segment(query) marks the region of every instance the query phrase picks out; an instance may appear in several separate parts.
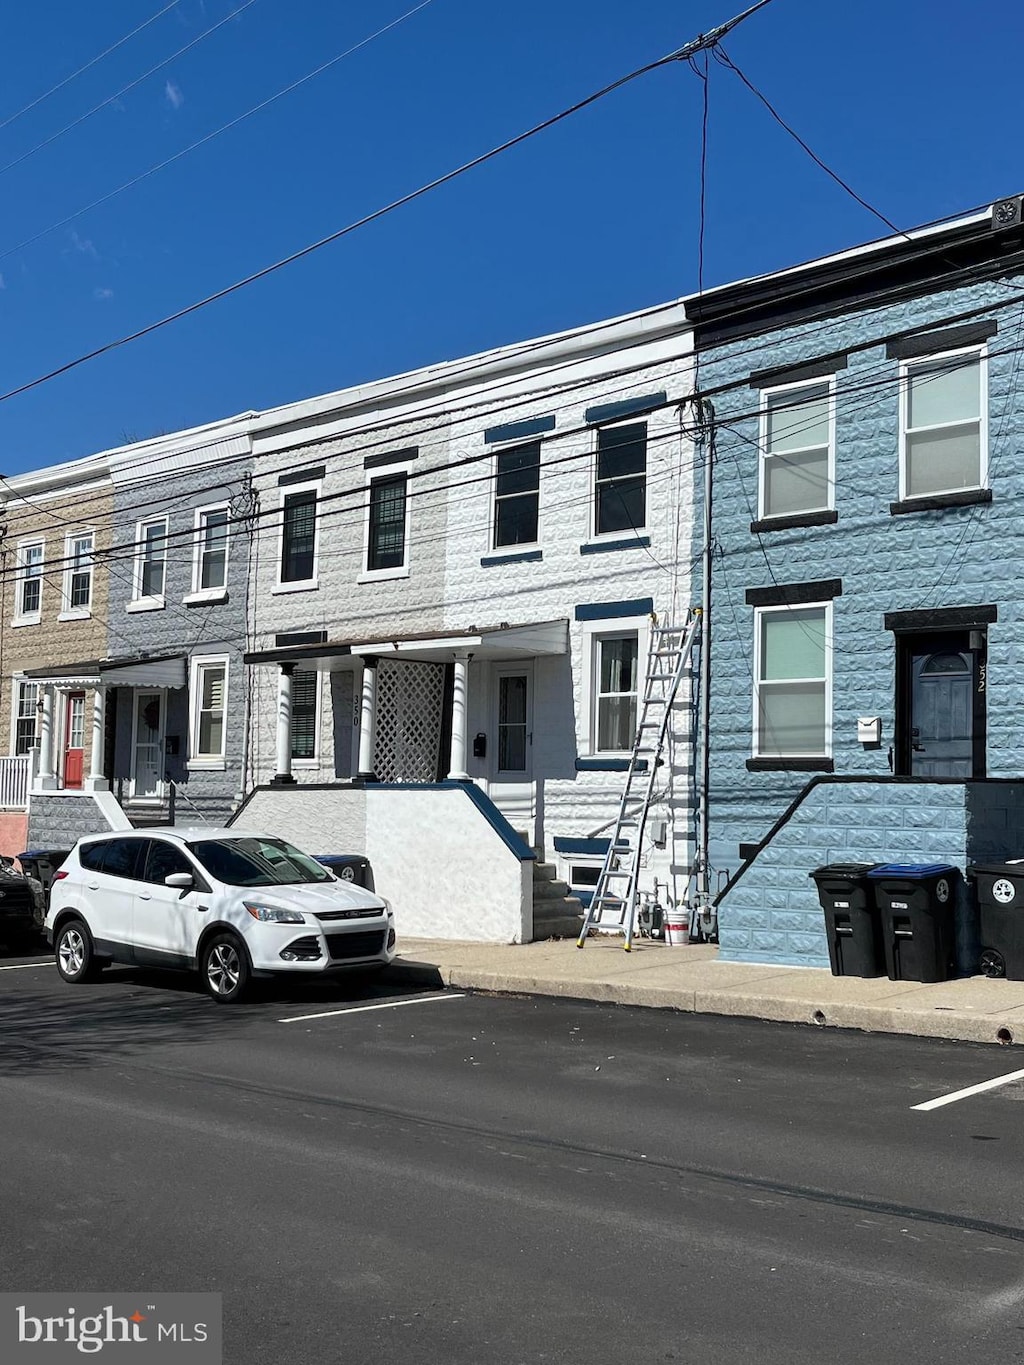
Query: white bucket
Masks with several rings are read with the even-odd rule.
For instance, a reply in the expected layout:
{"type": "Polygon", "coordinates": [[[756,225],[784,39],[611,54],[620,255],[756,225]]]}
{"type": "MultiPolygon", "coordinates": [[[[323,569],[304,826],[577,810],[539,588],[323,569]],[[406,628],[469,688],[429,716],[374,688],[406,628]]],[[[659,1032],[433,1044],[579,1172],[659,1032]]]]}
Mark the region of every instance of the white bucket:
{"type": "Polygon", "coordinates": [[[689,942],[689,912],[684,909],[666,911],[664,920],[665,930],[665,941],[667,946],[686,946],[689,942]]]}

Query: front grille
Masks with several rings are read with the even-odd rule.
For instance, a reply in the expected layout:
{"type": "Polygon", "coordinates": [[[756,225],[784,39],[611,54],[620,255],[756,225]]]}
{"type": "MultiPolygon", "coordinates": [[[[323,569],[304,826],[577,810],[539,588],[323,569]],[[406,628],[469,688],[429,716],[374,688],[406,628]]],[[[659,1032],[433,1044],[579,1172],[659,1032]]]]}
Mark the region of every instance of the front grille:
{"type": "Polygon", "coordinates": [[[384,932],[377,930],[338,934],[325,935],[330,957],[335,960],[350,959],[376,955],[382,951],[384,943],[384,932]]]}
{"type": "Polygon", "coordinates": [[[30,884],[22,878],[4,877],[0,879],[0,916],[31,912],[34,903],[30,884]]]}
{"type": "Polygon", "coordinates": [[[317,919],[323,922],[364,918],[378,918],[385,912],[379,908],[369,908],[367,909],[352,909],[340,911],[326,912],[317,914],[317,919]]]}

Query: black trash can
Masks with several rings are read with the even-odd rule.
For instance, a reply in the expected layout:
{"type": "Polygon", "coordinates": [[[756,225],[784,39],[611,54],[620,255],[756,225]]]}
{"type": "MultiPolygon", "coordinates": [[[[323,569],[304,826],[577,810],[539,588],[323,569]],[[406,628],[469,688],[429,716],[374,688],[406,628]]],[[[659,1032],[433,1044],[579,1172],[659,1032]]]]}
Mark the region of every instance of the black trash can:
{"type": "Polygon", "coordinates": [[[37,910],[37,921],[40,928],[49,902],[49,894],[55,873],[69,856],[70,849],[33,849],[17,854],[18,860],[25,874],[39,882],[43,893],[42,914],[37,910]]]}
{"type": "Polygon", "coordinates": [[[883,864],[872,869],[868,875],[879,910],[887,973],[889,979],[934,982],[947,980],[953,971],[955,948],[955,906],[960,869],[948,864],[883,864]]]}
{"type": "Polygon", "coordinates": [[[375,890],[372,869],[368,858],[362,855],[323,854],[314,856],[316,860],[331,870],[339,880],[354,884],[371,891],[375,890]]]}
{"type": "Polygon", "coordinates": [[[816,884],[820,903],[824,913],[832,974],[836,976],[876,977],[886,973],[886,965],[878,916],[871,885],[866,878],[875,865],[863,863],[835,863],[820,867],[809,874],[816,884]]]}
{"type": "Polygon", "coordinates": [[[981,946],[979,969],[985,976],[1024,980],[1024,860],[999,863],[974,864],[969,870],[969,876],[975,882],[979,911],[979,934],[981,946]]]}

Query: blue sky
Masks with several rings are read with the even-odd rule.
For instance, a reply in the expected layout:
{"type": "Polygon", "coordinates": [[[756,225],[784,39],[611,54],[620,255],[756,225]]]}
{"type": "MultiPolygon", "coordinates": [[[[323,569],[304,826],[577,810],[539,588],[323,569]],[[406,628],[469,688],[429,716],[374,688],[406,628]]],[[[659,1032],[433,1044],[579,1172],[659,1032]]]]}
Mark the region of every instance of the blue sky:
{"type": "MultiPolygon", "coordinates": [[[[743,0],[521,0],[505,7],[472,0],[432,0],[417,14],[276,104],[97,208],[18,250],[23,242],[237,116],[410,9],[416,0],[261,0],[47,147],[31,150],[197,37],[245,0],[182,0],[129,42],[0,131],[0,392],[209,293],[407,192],[730,16],[743,0]]],[[[477,171],[228,300],[0,406],[0,473],[13,473],[254,407],[263,407],[642,307],[696,289],[701,82],[680,63],[640,80],[477,171]]],[[[1020,70],[1024,17],[1018,0],[858,0],[776,0],[725,41],[731,56],[828,163],[902,228],[1024,190],[1019,134],[1020,70]]],[[[812,165],[729,71],[711,64],[705,285],[762,272],[881,235],[885,230],[812,165]]],[[[9,11],[0,58],[0,124],[160,9],[168,0],[40,0],[9,11]]]]}

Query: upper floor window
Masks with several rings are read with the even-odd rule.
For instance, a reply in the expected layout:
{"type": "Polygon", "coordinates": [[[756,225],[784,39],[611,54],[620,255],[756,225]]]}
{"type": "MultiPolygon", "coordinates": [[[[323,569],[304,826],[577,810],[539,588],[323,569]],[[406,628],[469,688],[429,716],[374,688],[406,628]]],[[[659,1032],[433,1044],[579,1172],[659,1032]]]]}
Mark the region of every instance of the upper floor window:
{"type": "Polygon", "coordinates": [[[496,459],[493,548],[530,544],[538,542],[540,457],[541,442],[533,441],[497,451],[496,459]]]}
{"type": "Polygon", "coordinates": [[[201,593],[221,591],[226,587],[230,513],[226,506],[198,509],[196,513],[196,551],[193,572],[193,592],[201,593]]]}
{"type": "Polygon", "coordinates": [[[314,582],[316,577],[316,530],[318,485],[294,489],[282,494],[282,516],[279,576],[282,584],[301,583],[305,584],[314,582]]]}
{"type": "Polygon", "coordinates": [[[761,420],[760,516],[765,518],[796,515],[829,509],[832,501],[834,446],[831,385],[827,382],[795,387],[789,386],[764,393],[761,420]]]}
{"type": "Polygon", "coordinates": [[[75,615],[89,615],[92,604],[94,536],[92,532],[74,532],[65,539],[65,567],[63,589],[65,611],[75,615]]]}
{"type": "Polygon", "coordinates": [[[831,605],[816,605],[796,608],[762,608],[755,611],[755,682],[754,757],[817,757],[830,755],[831,605]]]}
{"type": "Polygon", "coordinates": [[[367,557],[366,568],[369,573],[390,570],[404,570],[407,560],[406,511],[408,475],[406,471],[370,480],[367,557]]]}
{"type": "Polygon", "coordinates": [[[134,598],[152,601],[162,601],[165,590],[168,524],[166,516],[141,522],[137,529],[134,583],[134,598]]]}
{"type": "Polygon", "coordinates": [[[983,487],[987,472],[987,389],[986,358],[982,351],[975,350],[904,363],[902,370],[901,497],[912,498],[983,487]]]}
{"type": "Polygon", "coordinates": [[[41,599],[44,559],[44,540],[21,543],[17,548],[17,595],[15,620],[25,622],[39,621],[41,613],[41,599]]]}
{"type": "Polygon", "coordinates": [[[636,736],[637,714],[639,648],[637,631],[597,637],[595,641],[596,657],[595,731],[597,752],[631,751],[636,736]]]}
{"type": "Polygon", "coordinates": [[[26,755],[36,743],[38,692],[38,683],[17,679],[15,685],[15,720],[14,751],[15,755],[26,755]]]}
{"type": "Polygon", "coordinates": [[[646,523],[646,503],[647,423],[643,421],[599,428],[597,432],[597,452],[594,533],[600,535],[640,530],[646,523]]]}

